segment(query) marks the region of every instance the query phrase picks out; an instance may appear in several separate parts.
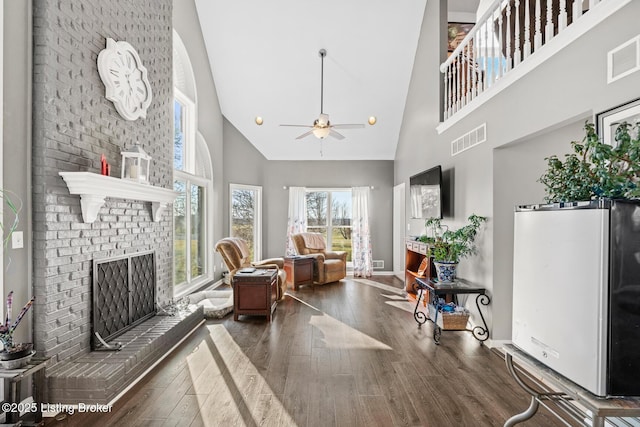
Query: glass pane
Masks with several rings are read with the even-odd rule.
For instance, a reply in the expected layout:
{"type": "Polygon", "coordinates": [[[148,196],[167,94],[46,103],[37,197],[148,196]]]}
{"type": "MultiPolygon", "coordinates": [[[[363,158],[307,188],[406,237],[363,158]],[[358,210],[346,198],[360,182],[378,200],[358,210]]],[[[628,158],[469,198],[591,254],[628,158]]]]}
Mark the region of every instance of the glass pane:
{"type": "Polygon", "coordinates": [[[351,226],[352,208],[352,197],[350,191],[337,191],[331,193],[332,226],[351,226]]]}
{"type": "Polygon", "coordinates": [[[191,252],[190,256],[191,276],[192,280],[205,273],[205,222],[205,192],[203,187],[195,185],[191,185],[191,191],[190,195],[191,201],[190,233],[191,237],[191,252]]]}
{"type": "Polygon", "coordinates": [[[186,187],[184,182],[175,180],[174,183],[174,190],[179,193],[173,205],[174,207],[174,284],[177,285],[187,281],[186,273],[186,219],[185,215],[186,203],[186,187]]]}
{"type": "Polygon", "coordinates": [[[317,226],[327,226],[327,206],[328,192],[309,192],[306,194],[307,220],[308,227],[317,226]]]}
{"type": "Polygon", "coordinates": [[[179,170],[184,170],[185,146],[185,107],[181,103],[174,99],[174,169],[179,170]]]}
{"type": "Polygon", "coordinates": [[[335,227],[332,229],[331,250],[336,251],[343,251],[347,252],[347,260],[348,262],[352,261],[352,254],[351,227],[335,227]]]}
{"type": "Polygon", "coordinates": [[[249,245],[251,255],[250,259],[254,260],[254,245],[255,227],[254,223],[255,211],[255,196],[254,191],[243,189],[232,189],[232,195],[231,236],[244,239],[249,245]]]}

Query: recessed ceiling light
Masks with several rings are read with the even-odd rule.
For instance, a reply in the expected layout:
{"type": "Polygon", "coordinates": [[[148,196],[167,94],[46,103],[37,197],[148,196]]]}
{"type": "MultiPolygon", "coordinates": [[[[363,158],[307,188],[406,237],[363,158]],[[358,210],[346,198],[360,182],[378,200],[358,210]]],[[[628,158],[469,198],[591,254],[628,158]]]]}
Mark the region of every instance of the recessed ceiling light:
{"type": "Polygon", "coordinates": [[[260,116],[256,116],[255,121],[256,124],[258,125],[262,125],[263,123],[263,118],[260,116]]]}
{"type": "Polygon", "coordinates": [[[370,116],[368,119],[368,123],[371,125],[372,125],[376,124],[377,120],[378,119],[374,116],[370,116]]]}

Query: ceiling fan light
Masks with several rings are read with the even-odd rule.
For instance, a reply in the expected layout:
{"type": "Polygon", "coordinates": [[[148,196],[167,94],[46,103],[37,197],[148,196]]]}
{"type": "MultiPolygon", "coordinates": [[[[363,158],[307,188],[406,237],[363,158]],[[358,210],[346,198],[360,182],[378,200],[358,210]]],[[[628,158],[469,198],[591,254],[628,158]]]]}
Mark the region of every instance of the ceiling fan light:
{"type": "Polygon", "coordinates": [[[326,138],[329,134],[330,132],[330,128],[328,127],[320,127],[313,129],[313,133],[318,139],[322,139],[326,138]]]}

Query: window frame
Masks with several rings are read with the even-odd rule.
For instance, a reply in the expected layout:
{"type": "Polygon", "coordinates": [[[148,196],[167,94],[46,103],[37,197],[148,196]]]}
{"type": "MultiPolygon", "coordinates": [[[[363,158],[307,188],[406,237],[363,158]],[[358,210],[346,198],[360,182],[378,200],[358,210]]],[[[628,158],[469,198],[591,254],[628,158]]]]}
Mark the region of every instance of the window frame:
{"type": "MultiPolygon", "coordinates": [[[[174,168],[174,171],[179,171],[188,173],[192,173],[195,169],[196,133],[196,126],[195,122],[196,110],[196,106],[195,102],[182,93],[178,88],[174,87],[174,100],[178,102],[183,106],[184,116],[184,125],[183,168],[181,171],[174,168]]],[[[175,107],[174,109],[174,116],[175,114],[175,107]]]]}
{"type": "MultiPolygon", "coordinates": [[[[186,48],[179,35],[174,29],[173,49],[174,61],[183,72],[180,78],[176,78],[174,65],[173,97],[174,101],[173,122],[174,129],[173,138],[175,138],[175,102],[179,103],[182,107],[183,113],[182,121],[183,131],[183,159],[182,170],[173,168],[176,164],[172,162],[173,175],[172,184],[176,181],[182,181],[185,186],[185,232],[186,236],[185,253],[185,271],[186,281],[179,283],[175,282],[175,270],[172,279],[173,285],[173,295],[175,299],[179,298],[201,288],[214,280],[215,272],[213,249],[214,199],[213,172],[211,156],[205,140],[198,131],[197,120],[198,111],[197,94],[192,66],[186,48]],[[204,270],[202,274],[194,278],[191,272],[192,267],[191,234],[191,189],[194,185],[203,188],[204,192],[202,203],[203,224],[197,239],[204,239],[203,254],[204,270]],[[202,158],[204,154],[197,155],[199,149],[206,154],[206,159],[202,158]],[[198,171],[197,166],[202,163],[204,171],[198,171]]],[[[174,243],[172,266],[174,270],[176,262],[176,248],[174,243]]],[[[174,215],[172,227],[175,242],[175,230],[176,224],[174,215]]],[[[172,151],[175,157],[175,142],[172,151]]]]}
{"type": "MultiPolygon", "coordinates": [[[[174,283],[174,297],[178,298],[184,295],[188,294],[201,287],[213,279],[213,250],[211,243],[212,239],[210,214],[212,214],[211,205],[211,200],[213,192],[213,188],[212,181],[206,178],[180,171],[174,170],[174,176],[173,181],[178,180],[184,182],[186,195],[185,206],[185,230],[188,237],[191,227],[191,221],[189,213],[191,210],[191,186],[194,185],[205,188],[203,207],[204,224],[203,237],[206,249],[204,254],[205,270],[203,274],[195,278],[191,277],[191,247],[189,243],[185,245],[185,253],[186,264],[185,268],[186,276],[186,282],[174,283]]],[[[175,233],[175,219],[173,228],[175,233]]],[[[174,260],[175,258],[175,245],[174,247],[174,260]]]]}
{"type": "MultiPolygon", "coordinates": [[[[322,192],[328,193],[327,202],[327,226],[310,226],[309,223],[308,211],[307,214],[307,228],[326,228],[327,244],[327,248],[332,248],[332,234],[334,228],[349,228],[353,231],[353,225],[345,226],[336,226],[332,225],[333,219],[333,213],[331,208],[332,204],[332,192],[349,192],[353,198],[353,192],[351,187],[339,188],[341,187],[327,188],[313,188],[307,187],[305,189],[305,193],[322,192]]],[[[353,264],[351,260],[347,262],[347,268],[352,268],[353,264]]],[[[351,205],[351,216],[350,220],[353,221],[353,217],[352,212],[353,208],[351,205]]]]}
{"type": "Polygon", "coordinates": [[[243,190],[256,191],[256,198],[254,208],[254,240],[253,263],[262,259],[262,186],[230,183],[229,186],[229,235],[232,236],[233,210],[233,190],[243,190]]]}

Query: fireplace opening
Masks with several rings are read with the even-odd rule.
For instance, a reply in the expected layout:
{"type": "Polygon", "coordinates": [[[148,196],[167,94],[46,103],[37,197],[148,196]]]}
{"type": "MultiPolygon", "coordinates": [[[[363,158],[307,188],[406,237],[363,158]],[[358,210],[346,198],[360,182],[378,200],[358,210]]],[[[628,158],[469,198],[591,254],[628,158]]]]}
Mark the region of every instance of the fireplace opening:
{"type": "Polygon", "coordinates": [[[156,314],[156,292],[155,251],[149,251],[102,259],[94,260],[92,276],[93,280],[92,335],[91,345],[93,350],[119,350],[118,346],[109,344],[110,341],[140,323],[156,314]]]}

